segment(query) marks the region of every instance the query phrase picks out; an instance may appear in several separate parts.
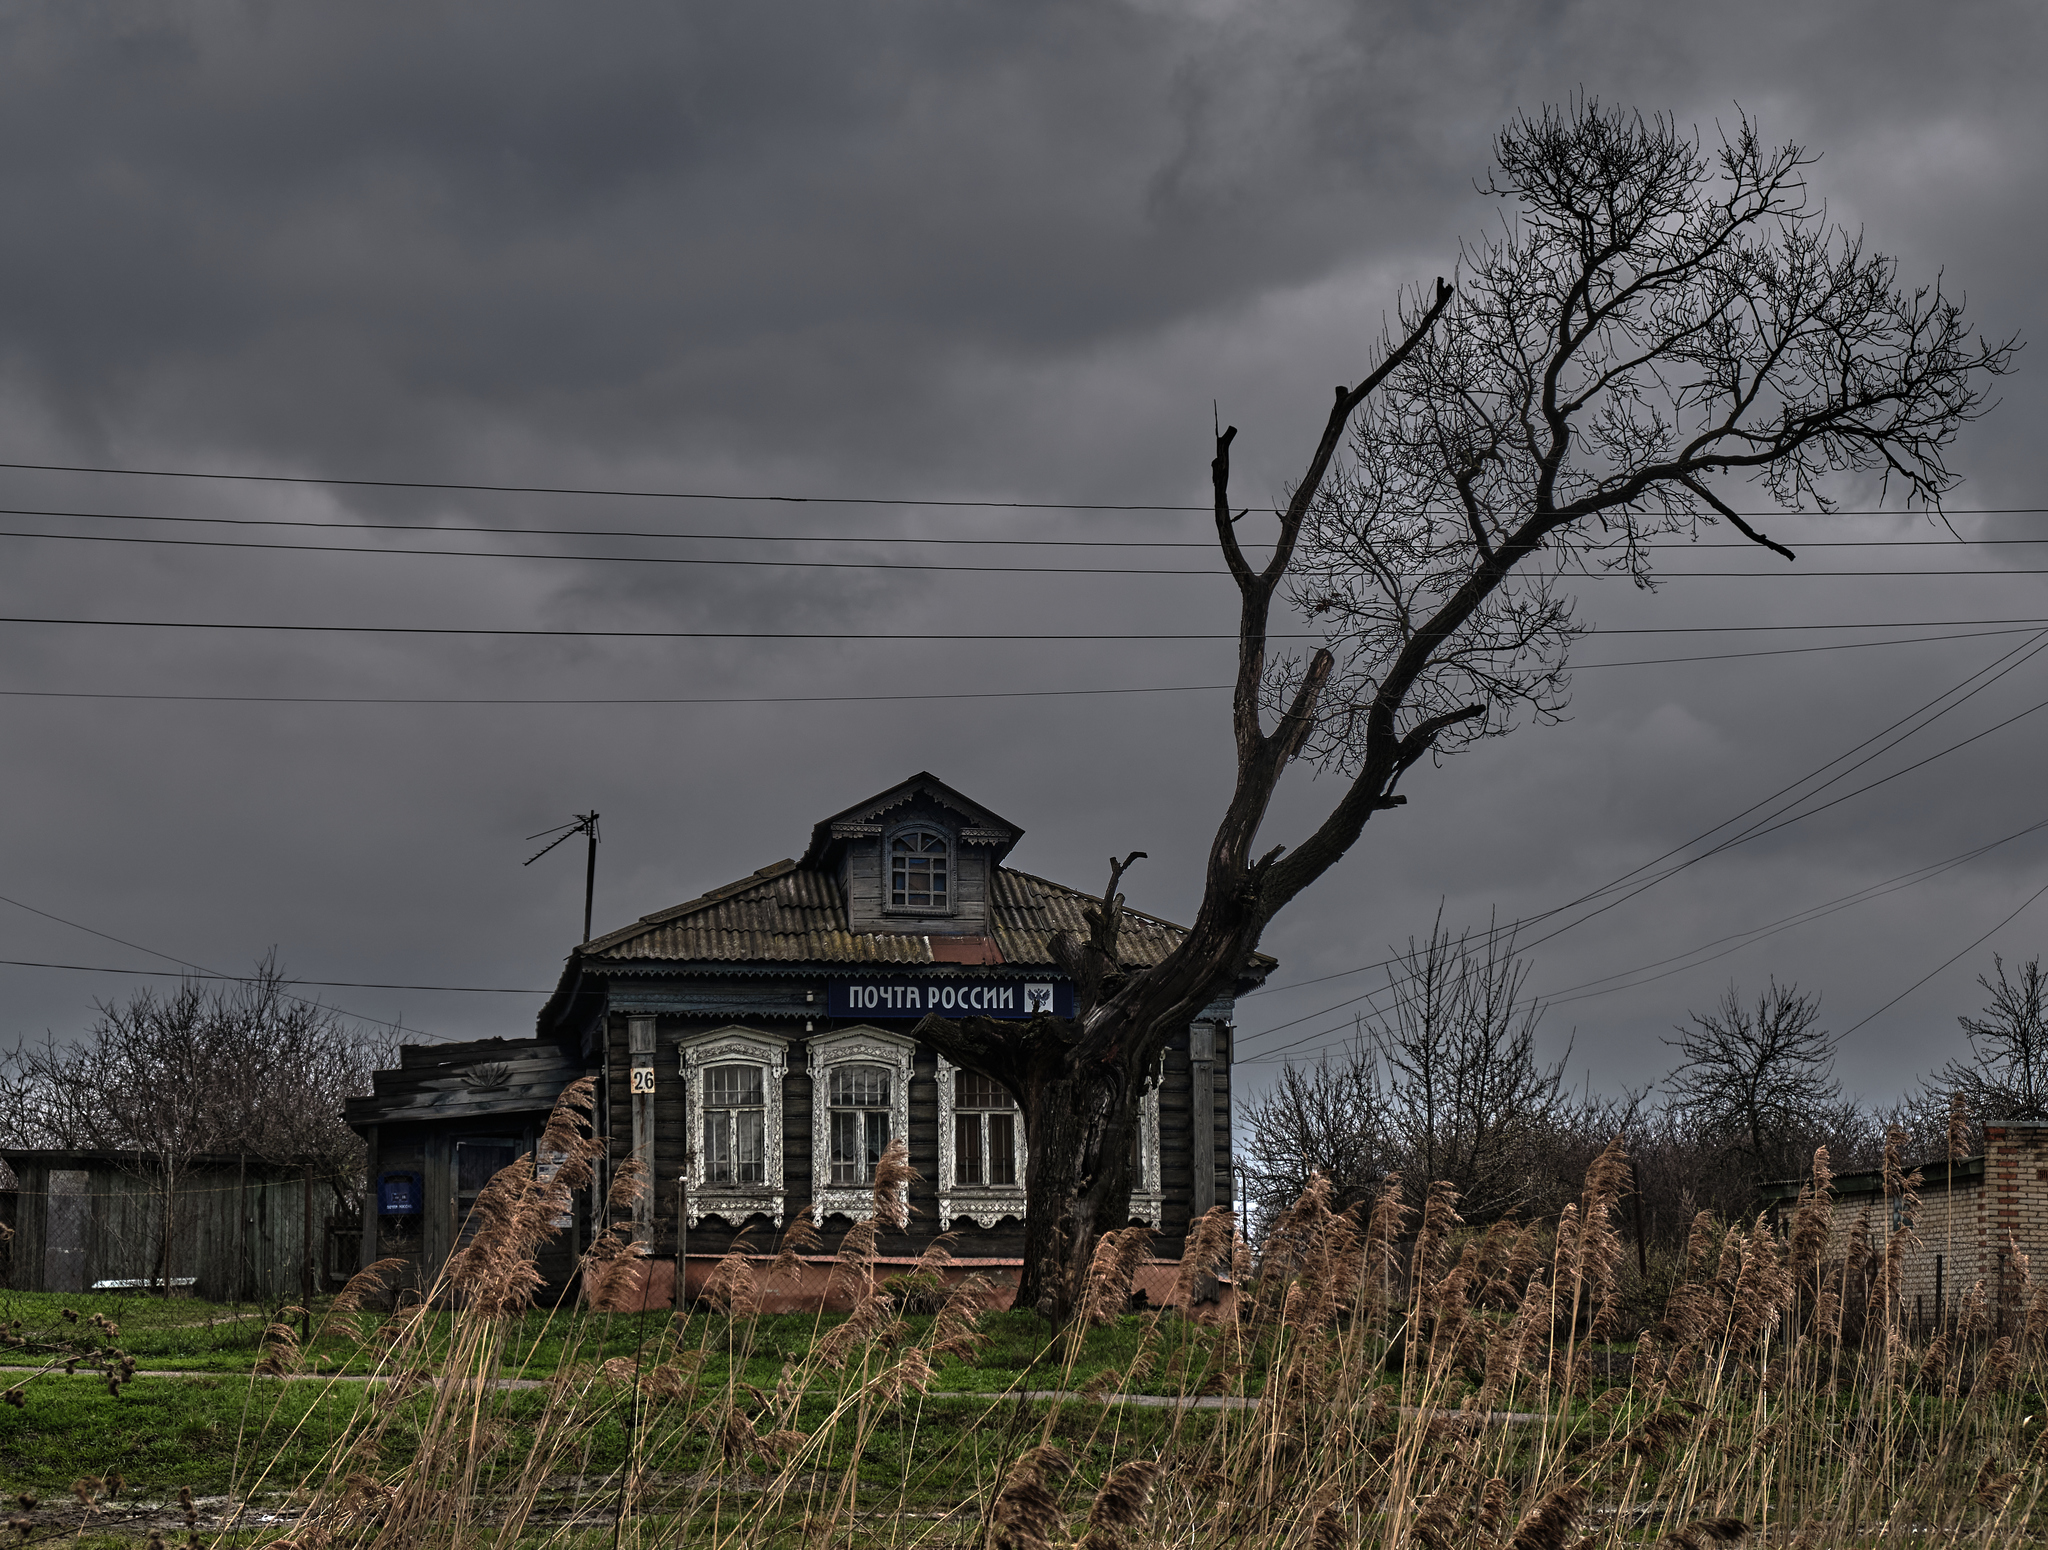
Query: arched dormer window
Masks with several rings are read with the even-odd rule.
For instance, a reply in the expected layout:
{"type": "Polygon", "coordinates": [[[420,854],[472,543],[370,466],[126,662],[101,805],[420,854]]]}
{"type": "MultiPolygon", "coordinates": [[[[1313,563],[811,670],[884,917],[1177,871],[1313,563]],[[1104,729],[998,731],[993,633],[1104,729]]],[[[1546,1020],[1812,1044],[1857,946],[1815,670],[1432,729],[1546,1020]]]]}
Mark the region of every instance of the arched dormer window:
{"type": "Polygon", "coordinates": [[[893,912],[951,914],[954,907],[954,872],[951,839],[944,831],[934,827],[912,826],[896,830],[889,838],[886,855],[888,908],[893,912]]]}

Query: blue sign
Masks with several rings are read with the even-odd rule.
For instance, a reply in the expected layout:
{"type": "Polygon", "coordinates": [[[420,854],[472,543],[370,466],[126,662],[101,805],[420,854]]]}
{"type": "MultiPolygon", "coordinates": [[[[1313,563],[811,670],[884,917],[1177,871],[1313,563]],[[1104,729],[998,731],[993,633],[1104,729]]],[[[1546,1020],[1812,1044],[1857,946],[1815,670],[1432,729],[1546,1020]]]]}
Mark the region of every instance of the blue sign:
{"type": "Polygon", "coordinates": [[[914,1020],[933,1013],[950,1019],[975,1016],[1022,1019],[1041,1014],[1067,1018],[1075,1016],[1072,984],[1056,980],[913,980],[898,976],[835,980],[828,982],[828,1014],[834,1018],[914,1020]]]}
{"type": "Polygon", "coordinates": [[[410,1172],[383,1173],[379,1182],[379,1214],[389,1216],[420,1214],[422,1208],[420,1175],[410,1172]]]}

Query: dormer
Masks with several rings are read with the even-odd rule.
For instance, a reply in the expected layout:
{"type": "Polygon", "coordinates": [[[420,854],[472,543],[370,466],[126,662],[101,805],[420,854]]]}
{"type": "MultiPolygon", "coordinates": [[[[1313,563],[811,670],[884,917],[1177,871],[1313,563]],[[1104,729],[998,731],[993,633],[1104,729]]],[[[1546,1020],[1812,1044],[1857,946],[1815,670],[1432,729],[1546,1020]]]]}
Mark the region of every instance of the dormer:
{"type": "Polygon", "coordinates": [[[992,872],[1021,836],[1021,830],[927,773],[922,773],[817,824],[801,865],[837,876],[852,932],[984,936],[989,934],[989,895],[992,872]]]}

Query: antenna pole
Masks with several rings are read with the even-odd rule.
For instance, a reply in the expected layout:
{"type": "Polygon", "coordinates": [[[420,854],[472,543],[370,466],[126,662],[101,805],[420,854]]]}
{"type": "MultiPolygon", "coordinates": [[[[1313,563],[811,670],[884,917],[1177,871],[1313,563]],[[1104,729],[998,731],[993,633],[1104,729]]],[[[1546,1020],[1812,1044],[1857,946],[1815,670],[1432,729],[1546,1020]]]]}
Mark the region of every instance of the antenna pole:
{"type": "Polygon", "coordinates": [[[583,941],[588,942],[591,938],[592,912],[594,893],[594,879],[598,840],[598,812],[594,811],[581,816],[588,840],[583,941]]]}

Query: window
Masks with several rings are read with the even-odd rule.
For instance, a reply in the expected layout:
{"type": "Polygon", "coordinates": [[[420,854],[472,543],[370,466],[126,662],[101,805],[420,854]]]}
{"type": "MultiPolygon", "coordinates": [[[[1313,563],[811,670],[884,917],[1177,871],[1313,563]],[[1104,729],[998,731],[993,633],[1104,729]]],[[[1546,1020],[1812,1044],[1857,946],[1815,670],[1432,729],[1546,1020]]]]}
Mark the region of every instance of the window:
{"type": "Polygon", "coordinates": [[[765,1179],[765,1147],[766,1113],[764,1071],[759,1065],[715,1065],[706,1070],[704,1084],[704,1141],[707,1182],[714,1184],[761,1185],[765,1179]]]}
{"type": "Polygon", "coordinates": [[[830,1183],[838,1187],[872,1184],[877,1163],[891,1138],[890,1073],[884,1066],[864,1065],[838,1065],[830,1073],[830,1183]]]}
{"type": "Polygon", "coordinates": [[[1012,1096],[1000,1083],[979,1073],[960,1070],[941,1058],[937,1065],[940,1151],[937,1189],[941,1230],[949,1230],[961,1216],[990,1229],[1006,1218],[1022,1221],[1025,1207],[1026,1148],[1022,1117],[1012,1096]]]}
{"type": "Polygon", "coordinates": [[[891,909],[941,911],[951,910],[950,869],[950,843],[943,833],[927,829],[908,829],[893,836],[889,853],[889,896],[891,909]]]}
{"type": "Polygon", "coordinates": [[[456,1214],[459,1244],[470,1242],[481,1223],[473,1214],[478,1196],[495,1175],[515,1162],[524,1150],[515,1139],[461,1139],[455,1144],[456,1214]]]}
{"type": "Polygon", "coordinates": [[[783,1037],[734,1026],[683,1038],[681,1057],[687,1108],[686,1139],[689,1160],[686,1214],[690,1225],[715,1216],[737,1228],[752,1216],[763,1215],[779,1226],[784,1214],[782,1086],[789,1046],[783,1037]]]}
{"type": "MultiPolygon", "coordinates": [[[[814,1035],[808,1040],[814,1107],[812,1201],[819,1224],[835,1213],[857,1221],[874,1214],[873,1183],[876,1165],[892,1140],[909,1134],[909,1089],[913,1073],[915,1040],[868,1024],[814,1035]]],[[[908,1208],[907,1184],[899,1193],[900,1206],[908,1208]]]]}
{"type": "Polygon", "coordinates": [[[1017,1116],[1014,1101],[1006,1089],[994,1079],[962,1070],[955,1075],[954,1130],[955,1180],[962,1185],[1015,1186],[1019,1180],[1016,1156],[1017,1116]]]}

